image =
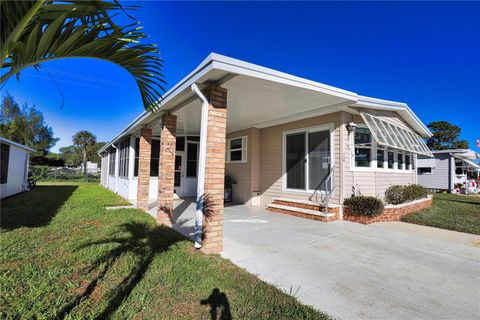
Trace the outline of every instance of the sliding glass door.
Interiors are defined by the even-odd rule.
[[[331,151],[330,130],[323,130],[318,128],[316,129],[307,129],[291,133],[285,134],[285,159],[286,181],[286,188],[301,191],[306,191],[318,189],[323,190],[327,189],[326,181],[331,169]]]

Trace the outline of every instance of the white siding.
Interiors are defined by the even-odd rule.
[[[26,150],[13,145],[10,145],[8,169],[8,174],[7,183],[0,185],[0,198],[6,197],[25,191],[24,187],[25,187],[28,170],[28,160],[29,152]]]
[[[434,160],[434,164],[431,174],[418,174],[418,183],[426,188],[450,190],[449,183],[449,163],[452,157],[447,154],[436,154]]]

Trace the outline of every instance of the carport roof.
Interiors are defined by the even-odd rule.
[[[356,93],[295,76],[236,59],[214,53],[210,53],[205,60],[189,74],[165,94],[157,103],[155,112],[143,112],[113,139],[97,152],[102,153],[110,146],[118,141],[123,137],[136,131],[140,128],[155,121],[165,112],[178,111],[180,106],[192,105],[196,98],[189,88],[196,82],[201,88],[205,88],[208,84],[213,83],[223,84],[232,83],[232,79],[241,84],[242,80],[249,79],[259,84],[266,84],[278,91],[282,88],[288,88],[289,92],[285,96],[284,105],[291,102],[286,100],[293,95],[306,99],[300,110],[293,108],[280,110],[276,113],[295,112],[310,112],[313,107],[320,108],[331,106],[343,107],[349,105],[360,107],[388,108],[395,111],[401,116],[423,137],[432,135],[406,104],[360,96]],[[315,96],[318,100],[313,105],[312,100]],[[243,81],[243,86],[249,81]],[[271,99],[270,104],[276,102]]]

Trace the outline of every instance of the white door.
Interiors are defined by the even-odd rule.
[[[187,141],[186,145],[185,174],[183,183],[184,187],[184,196],[196,196],[197,182],[198,167],[199,143],[197,142]]]
[[[183,150],[182,152],[177,151],[176,153],[175,160],[174,182],[174,193],[178,196],[180,197],[185,196],[184,193],[184,183],[183,183],[185,173],[184,170],[184,154]]]

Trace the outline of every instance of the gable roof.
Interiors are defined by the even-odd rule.
[[[282,72],[229,57],[214,53],[211,53],[190,73],[167,92],[163,96],[157,103],[157,109],[154,113],[144,111],[107,144],[98,151],[100,153],[105,151],[108,147],[133,131],[157,118],[157,112],[167,111],[195,97],[190,90],[191,84],[196,83],[216,82],[219,83],[226,82],[234,76],[241,75],[269,81],[280,84],[309,90],[323,94],[327,94],[347,102],[352,105],[359,107],[372,108],[397,112],[421,137],[428,137],[432,135],[428,129],[405,103],[396,102],[361,96],[356,93]]]

